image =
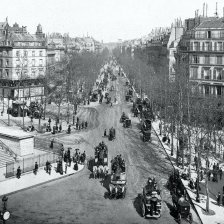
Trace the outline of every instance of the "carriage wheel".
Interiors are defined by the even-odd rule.
[[[142,217],[145,217],[145,205],[142,201],[141,213]]]
[[[191,213],[189,213],[189,223],[191,224],[193,222],[193,218]]]

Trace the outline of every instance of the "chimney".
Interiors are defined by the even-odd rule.
[[[208,6],[206,2],[206,18],[207,16]]]
[[[204,16],[205,7],[205,3],[203,3],[203,18],[205,15]]]

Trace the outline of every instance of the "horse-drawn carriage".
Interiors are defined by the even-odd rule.
[[[147,119],[146,119],[142,121],[141,124],[141,131],[143,135],[142,138],[144,142],[146,141],[150,141],[151,139],[151,120]]]
[[[109,134],[108,139],[111,141],[115,139],[116,137],[116,133],[114,128],[113,127],[109,129]]]
[[[179,199],[176,195],[172,195],[173,206],[177,214],[177,222],[180,224],[181,224],[181,219],[185,219],[186,220],[190,222],[188,223],[192,223],[193,221],[192,213],[190,211],[190,202],[185,198],[187,197],[181,196]]]
[[[129,119],[129,117],[123,112],[120,119],[120,123],[122,123],[127,119]]]
[[[159,218],[161,215],[161,201],[160,190],[154,178],[153,179],[149,178],[147,184],[143,189],[143,193],[141,196],[141,211],[142,217],[146,217],[144,218],[150,217]]]
[[[29,107],[29,111],[27,112],[28,116],[30,115],[34,116],[32,117],[38,119],[42,117],[43,112],[43,108],[42,105],[37,102],[31,102]]]
[[[90,101],[93,102],[99,101],[98,100],[98,92],[97,91],[93,91],[95,92],[91,93]]]
[[[129,119],[125,119],[123,123],[123,127],[125,128],[132,127],[131,120]]]
[[[99,144],[99,145],[95,147],[94,161],[93,168],[93,177],[95,178],[99,178],[104,176],[107,175],[108,171],[108,149],[106,145],[105,145],[104,142],[100,143]]]
[[[111,162],[111,178],[109,186],[109,196],[111,199],[114,198],[116,199],[121,198],[125,198],[126,192],[126,187],[127,189],[126,182],[127,182],[125,170],[125,163],[123,159],[121,158],[121,154],[120,156],[116,156]]]
[[[14,117],[19,117],[26,116],[26,114],[28,111],[28,109],[26,105],[26,102],[19,101],[15,101],[12,103],[12,107],[7,109],[7,113],[12,115]]]
[[[189,221],[189,223],[192,223],[193,220],[192,215],[190,211],[190,202],[187,200],[186,195],[186,191],[184,187],[180,177],[179,170],[175,169],[174,171],[169,177],[167,185],[168,189],[170,189],[170,190],[172,197],[173,207],[177,215],[177,219],[178,223],[181,223],[181,219],[183,218]]]

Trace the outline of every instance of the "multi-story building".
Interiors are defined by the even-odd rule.
[[[36,33],[32,35],[27,32],[26,27],[19,27],[18,24],[14,24],[12,28],[9,26],[7,20],[3,27],[1,27],[0,32],[1,33],[0,38],[0,97],[5,98],[9,98],[14,100],[23,98],[30,99],[38,99],[44,96],[44,81],[46,69],[46,46],[45,37],[42,31],[42,26],[38,24]]]
[[[219,18],[214,17],[210,18],[205,18],[192,29],[187,31],[181,44],[179,48],[179,54],[182,58],[184,53],[188,57],[189,69],[189,80],[192,85],[192,91],[197,92],[200,96],[207,97],[224,97],[224,18]]]
[[[64,42],[64,37],[59,33],[53,33],[49,35],[48,35],[46,39],[47,39],[47,64],[50,65],[54,64],[61,61],[65,54],[65,47],[66,49]]]
[[[169,67],[169,80],[170,82],[174,82],[175,80],[175,66],[176,62],[175,55],[177,48],[179,42],[181,37],[182,36],[184,31],[184,27],[182,25],[182,21],[180,20],[176,20],[174,24],[172,24],[171,30],[168,43],[167,46],[168,51]]]

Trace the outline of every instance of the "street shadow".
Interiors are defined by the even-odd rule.
[[[141,214],[141,194],[139,193],[137,197],[134,199],[133,204],[134,207],[136,211],[139,215],[139,216],[143,216]]]
[[[176,221],[177,216],[177,212],[174,208],[173,205],[166,201],[164,201],[168,208],[170,212],[170,214]]]
[[[108,191],[109,191],[109,186],[111,179],[110,173],[109,175],[108,175],[100,181],[101,185]]]

